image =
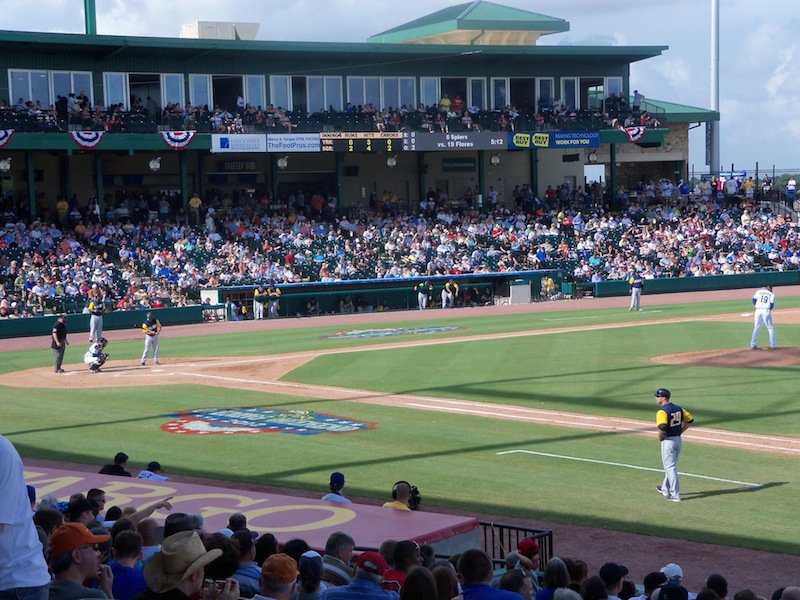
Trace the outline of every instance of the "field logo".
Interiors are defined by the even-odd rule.
[[[453,326],[431,326],[427,327],[401,328],[370,329],[362,330],[341,331],[325,339],[357,339],[387,337],[420,334],[433,334],[451,331],[459,329],[459,327]]]
[[[199,409],[170,414],[177,419],[161,425],[161,430],[172,433],[208,435],[209,434],[225,434],[288,433],[300,435],[314,435],[324,433],[345,433],[373,429],[376,424],[310,411],[298,410],[249,408],[234,408],[230,409]]]

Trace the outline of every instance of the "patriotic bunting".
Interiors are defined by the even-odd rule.
[[[644,135],[646,131],[646,127],[642,126],[637,126],[633,127],[620,127],[625,133],[631,143],[635,143],[639,141]]]
[[[192,141],[196,133],[193,129],[188,131],[161,131],[160,134],[167,145],[172,149],[177,151],[186,149]]]
[[[69,131],[70,135],[75,143],[80,147],[87,150],[95,148],[102,140],[106,132],[102,131]]]
[[[7,129],[5,130],[0,130],[0,147],[4,147],[11,139],[15,131],[14,129]]]

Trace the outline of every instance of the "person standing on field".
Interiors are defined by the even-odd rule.
[[[90,315],[90,326],[89,343],[98,342],[103,336],[103,321],[104,307],[105,303],[104,298],[105,292],[98,287],[93,286],[90,297],[86,307]]]
[[[419,310],[423,310],[427,309],[429,296],[431,295],[433,290],[433,285],[427,280],[417,284],[414,288],[417,293],[418,306]]]
[[[154,316],[152,312],[147,312],[145,321],[142,325],[142,330],[145,336],[144,351],[142,355],[140,364],[144,367],[149,353],[152,351],[153,364],[159,365],[159,334],[161,330],[161,323]]]
[[[51,336],[52,336],[51,347],[54,359],[54,367],[55,373],[64,373],[62,366],[66,347],[69,343],[67,339],[67,330],[65,322],[66,318],[64,314],[57,316],[57,320],[53,328]]]
[[[663,387],[654,392],[659,408],[656,414],[656,422],[661,449],[661,457],[665,474],[662,484],[656,488],[664,497],[673,502],[681,502],[680,487],[677,466],[682,444],[681,434],[693,423],[694,419],[690,412],[671,402],[671,392]]]
[[[752,302],[755,308],[754,323],[754,329],[751,337],[750,348],[754,350],[757,349],[757,337],[762,324],[766,326],[769,336],[770,349],[775,350],[775,337],[772,313],[775,302],[775,296],[772,290],[772,286],[767,286],[756,291],[752,298]]]
[[[643,287],[643,279],[640,272],[637,270],[631,272],[628,281],[630,288],[631,301],[630,302],[629,311],[641,311],[640,300],[641,302],[641,295]]]
[[[274,281],[271,281],[268,290],[268,319],[279,318],[280,300],[281,290],[275,285]]]
[[[260,283],[254,291],[253,302],[253,320],[264,320],[264,307],[268,297],[267,292],[264,287],[263,283]]]

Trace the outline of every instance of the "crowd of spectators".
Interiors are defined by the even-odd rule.
[[[559,99],[541,98],[538,104],[526,103],[519,107],[513,104],[491,110],[476,106],[466,106],[458,93],[451,99],[445,92],[438,103],[382,107],[369,103],[357,105],[349,102],[340,110],[333,107],[289,110],[270,104],[262,107],[245,103],[240,94],[234,106],[216,106],[170,103],[161,108],[153,98],[132,97],[129,109],[121,103],[93,107],[85,91],[57,97],[56,103],[44,107],[40,101],[19,99],[10,105],[0,102],[0,128],[11,128],[22,131],[63,132],[72,129],[121,133],[148,133],[160,129],[177,130],[194,130],[205,133],[267,133],[341,131],[412,131],[425,132],[587,130],[636,125],[655,127],[662,125],[659,120],[638,106],[631,107],[620,98],[614,96],[592,108],[578,108],[570,106]]]
[[[506,206],[490,193],[482,206],[470,189],[457,200],[431,189],[416,210],[406,210],[388,194],[376,197],[363,210],[337,213],[335,197],[297,192],[279,201],[250,193],[232,194],[212,193],[206,198],[192,197],[187,220],[175,195],[132,196],[109,202],[102,219],[96,201],[87,209],[62,199],[46,215],[51,218],[27,223],[17,218],[5,202],[5,227],[0,233],[0,317],[39,315],[67,304],[67,310],[80,310],[88,295],[101,292],[108,311],[182,305],[199,299],[199,288],[267,283],[278,285],[306,281],[328,282],[359,279],[394,279],[559,268],[576,283],[623,279],[634,271],[646,278],[696,276],[800,269],[800,237],[791,217],[749,200],[745,181],[732,196],[701,182],[693,189],[664,180],[617,191],[616,209],[610,208],[608,194],[597,185],[587,189],[549,186],[540,200],[527,185],[515,189]]]
[[[209,530],[201,514],[175,512],[168,499],[142,507],[107,506],[106,491],[96,488],[74,495],[66,502],[47,495],[37,503],[35,488],[28,486],[24,503],[27,525],[38,533],[38,555],[24,556],[30,579],[41,569],[43,578],[37,590],[46,590],[50,600],[85,598],[132,600],[199,598],[203,600],[271,599],[276,600],[543,600],[686,600],[697,597],[703,600],[760,600],[764,597],[750,589],[730,591],[725,577],[715,572],[708,575],[702,588],[692,595],[684,586],[683,569],[676,563],[657,565],[639,582],[632,580],[628,568],[610,560],[595,570],[579,557],[542,557],[536,537],[520,538],[513,549],[503,549],[497,558],[476,547],[447,556],[437,556],[433,547],[410,540],[385,540],[378,549],[359,548],[356,540],[344,531],[330,534],[323,548],[313,548],[300,537],[280,541],[274,534],[250,529],[245,514],[230,513],[226,527]],[[774,600],[799,600],[800,588],[790,587],[768,590]],[[396,500],[383,504],[383,510],[408,511],[410,507]],[[162,526],[152,516],[157,509],[168,513]],[[14,493],[26,494],[20,470],[20,482],[14,481]],[[350,502],[325,495],[323,501]],[[151,464],[142,473],[153,476]],[[126,470],[117,476],[131,476]]]

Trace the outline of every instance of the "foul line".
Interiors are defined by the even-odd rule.
[[[509,451],[498,452],[497,455],[502,455],[520,453],[567,460],[612,466],[637,470],[662,473],[664,470],[635,465],[570,456],[518,449]],[[681,472],[681,476],[741,485],[747,487],[760,488],[763,484],[739,481],[696,474]]]

